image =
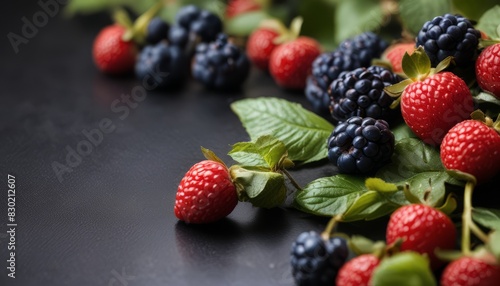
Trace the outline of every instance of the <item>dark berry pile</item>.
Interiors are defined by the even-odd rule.
[[[381,55],[388,46],[388,43],[373,32],[366,32],[352,38],[346,40],[340,43],[338,49],[350,53],[357,54],[362,67],[366,67],[371,65],[372,59],[380,57]]]
[[[481,38],[480,32],[474,28],[471,22],[464,17],[458,15],[444,14],[446,15],[434,17],[431,21],[426,22],[418,34],[416,41],[416,46],[423,46],[430,59],[433,66],[435,66],[444,59],[449,56],[453,56],[456,65],[460,67],[464,67],[471,64],[477,49],[479,39]]]
[[[166,88],[179,86],[187,77],[189,63],[188,59],[180,47],[173,45],[169,45],[163,41],[153,45],[149,45],[143,48],[139,55],[138,59],[135,66],[135,72],[137,77],[144,86],[152,89],[159,88]]]
[[[229,41],[227,35],[221,33],[213,43],[201,43],[197,46],[192,68],[192,76],[207,87],[223,90],[228,90],[240,87],[249,74],[250,66],[250,62],[245,54],[237,47]]]
[[[319,234],[314,231],[310,231],[301,233],[293,244],[291,252],[291,263],[293,276],[297,285],[302,286],[313,286],[334,285],[338,270],[345,262],[349,253],[348,247],[345,239],[340,237],[335,237],[325,241]]]
[[[331,102],[330,103],[330,110],[333,118],[338,121],[342,121],[348,119],[353,116],[368,117],[379,119],[386,119],[391,111],[390,106],[395,100],[384,91],[384,87],[400,82],[402,79],[397,75],[382,67],[376,66],[371,66],[367,68],[359,68],[349,72],[345,72],[332,82],[329,89]]]
[[[218,16],[206,10],[201,9],[194,5],[186,5],[177,12],[175,22],[170,31],[168,37],[170,42],[187,48],[194,47],[199,42],[210,42],[215,40],[217,35],[222,32],[223,25],[222,22]]]
[[[316,112],[320,114],[327,114],[329,110],[330,100],[328,92],[331,82],[338,78],[341,73],[345,71],[351,71],[357,68],[370,66],[373,59],[380,57],[383,52],[388,46],[387,42],[383,40],[375,34],[370,32],[366,32],[343,41],[335,51],[321,54],[312,64],[312,74],[308,77],[305,92],[306,97]]]
[[[333,164],[338,167],[339,173],[350,174],[366,174],[374,171],[390,160],[394,149],[395,140],[387,122],[383,120],[377,120],[369,117],[363,118],[355,116],[337,125],[327,141],[328,157]]]
[[[146,42],[150,44],[155,44],[167,38],[169,32],[169,28],[170,28],[169,24],[158,17],[154,17],[149,23],[147,27],[146,36]]]
[[[344,71],[349,71],[362,66],[356,54],[338,50],[337,51],[324,53],[316,58],[312,65],[312,74],[308,77],[305,92],[306,97],[312,105],[315,111],[319,113],[328,113],[329,109],[330,101],[328,90],[330,83],[334,80]]]

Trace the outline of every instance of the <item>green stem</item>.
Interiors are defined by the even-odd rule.
[[[471,253],[470,244],[470,233],[472,221],[472,194],[475,184],[475,183],[471,181],[467,181],[465,186],[464,197],[464,207],[462,217],[462,240],[461,247],[462,251],[465,255],[469,255]]]
[[[285,174],[292,184],[298,191],[302,190],[302,189],[294,179],[291,175],[286,169],[282,169],[283,174]]]
[[[486,244],[488,243],[489,239],[487,234],[485,233],[471,220],[470,223],[470,230],[482,241]]]
[[[328,223],[327,226],[321,235],[323,239],[328,240],[333,232],[337,224],[337,223],[341,221],[341,215],[337,215],[333,217],[332,217]]]

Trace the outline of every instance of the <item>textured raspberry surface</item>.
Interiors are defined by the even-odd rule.
[[[495,44],[484,49],[479,56],[476,62],[476,77],[478,83],[482,89],[493,94],[498,98],[500,98],[500,44]]]
[[[380,261],[377,257],[371,254],[365,254],[356,257],[347,262],[340,270],[337,277],[336,282],[336,286],[366,286],[368,285],[374,270],[379,265]]]
[[[463,257],[450,263],[446,268],[441,277],[441,286],[496,286],[500,285],[500,266],[488,264],[476,258],[468,257]]]

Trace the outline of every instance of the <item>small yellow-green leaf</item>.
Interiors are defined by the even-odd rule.
[[[369,178],[365,180],[365,185],[368,190],[376,191],[381,192],[393,192],[398,191],[398,186],[392,183],[388,183],[383,180],[379,178]]]

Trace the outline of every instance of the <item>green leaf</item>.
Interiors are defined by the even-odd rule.
[[[443,171],[439,172],[423,172],[419,173],[404,181],[404,182],[409,184],[410,190],[411,193],[422,201],[426,200],[427,204],[432,206],[437,207],[442,205],[444,201],[446,193],[445,182],[449,181],[450,177],[447,172]],[[428,192],[428,195],[425,194]]]
[[[420,30],[425,22],[433,19],[434,17],[443,15],[451,11],[451,6],[449,0],[422,0],[418,1],[412,0],[400,0],[399,4],[400,17],[403,24],[406,29],[412,34],[417,35]]]
[[[383,167],[376,173],[376,177],[380,178],[387,182],[401,182],[421,172],[440,172],[445,170],[442,164],[438,150],[424,143],[420,140],[415,138],[405,138],[395,143],[395,149],[393,154],[391,163]]]
[[[385,241],[372,241],[372,240],[362,236],[358,235],[352,235],[350,240],[348,242],[349,247],[352,251],[358,255],[367,254],[372,254],[376,252],[385,248]]]
[[[240,14],[230,19],[225,22],[225,30],[229,35],[242,36],[247,36],[251,34],[259,25],[261,21],[270,17],[263,11],[254,11]]]
[[[498,4],[498,0],[483,0],[479,1],[463,0],[452,0],[453,5],[460,13],[462,15],[473,21],[478,21],[483,14],[489,9],[493,7]]]
[[[425,52],[423,47],[419,46],[410,56],[406,51],[402,61],[402,68],[404,72],[409,78],[413,80],[417,80],[423,77],[428,75],[431,70],[431,62],[429,58]]]
[[[500,36],[497,32],[498,27],[500,24],[500,5],[496,5],[485,12],[479,19],[477,24],[475,28],[482,31],[492,39],[496,39],[500,38]]]
[[[298,193],[295,199],[295,204],[297,204],[301,210],[317,215],[324,216],[331,216],[343,214],[355,200],[367,190],[364,184],[364,178],[356,176],[344,175],[340,175],[317,179],[305,186],[303,190]]]
[[[500,99],[497,98],[491,94],[486,92],[480,92],[480,93],[474,96],[475,101],[478,105],[478,108],[482,110],[488,116],[494,119],[500,114]]]
[[[374,271],[371,281],[371,285],[376,286],[399,286],[403,285],[408,286],[419,286],[423,285],[430,286],[437,285],[436,279],[433,275],[427,258],[415,252],[409,251],[404,251],[396,254],[390,257],[385,258]]]
[[[375,191],[367,191],[359,196],[352,204],[342,217],[343,221],[370,220],[372,220],[386,215],[390,213],[396,209],[400,205],[394,204],[387,200],[385,196],[382,195],[382,193]]]
[[[413,132],[409,126],[405,123],[403,122],[392,128],[391,129],[392,133],[393,132],[395,138],[395,142],[401,141],[402,139],[409,138],[418,138]]]
[[[239,200],[242,201],[249,201],[254,207],[271,208],[282,205],[286,197],[285,177],[280,173],[246,169],[236,165],[230,168],[230,172],[231,178],[236,186]]]
[[[499,209],[495,209],[481,208],[477,207],[472,209],[472,219],[476,222],[485,227],[496,230],[500,231],[500,211]]]
[[[287,149],[284,143],[270,135],[260,136],[255,142],[242,142],[234,144],[231,150],[228,154],[241,165],[246,166],[267,168],[272,170],[276,170],[276,168],[283,158],[287,153]]]
[[[363,32],[378,30],[384,21],[384,14],[379,0],[343,0],[338,3],[335,12],[334,21],[335,19],[335,42],[338,43],[346,39],[357,35]]]
[[[500,231],[498,230],[494,231],[489,234],[489,241],[487,245],[488,248],[496,258],[498,262],[500,259]]]
[[[283,142],[286,146],[288,150],[288,158],[293,161],[299,164],[304,164],[321,160],[327,157],[326,141],[333,130],[332,124],[318,115],[305,109],[299,104],[276,98],[254,98],[240,100],[231,104],[231,108],[238,116],[249,134],[252,141],[263,135],[267,135],[271,134]]]
[[[334,6],[325,2],[324,0],[310,0],[306,1],[298,1],[298,8],[299,14],[304,20],[301,31],[301,34],[311,37],[319,41],[325,50],[332,50],[335,48],[334,41]]]

